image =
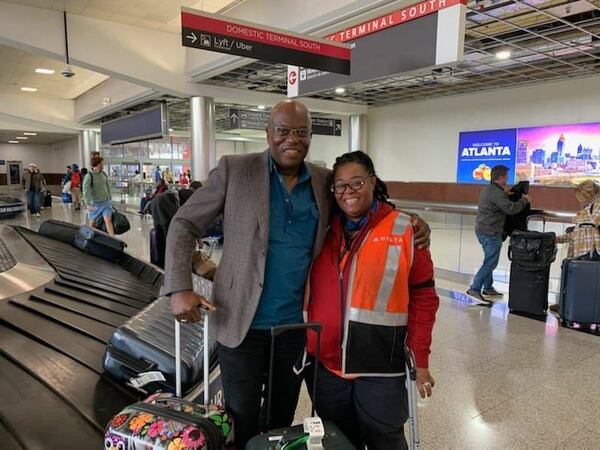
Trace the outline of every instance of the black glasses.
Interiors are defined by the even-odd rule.
[[[358,179],[354,179],[348,183],[344,183],[332,184],[329,189],[336,194],[343,194],[348,188],[352,192],[358,191],[364,186],[366,182],[370,177],[371,175]]]
[[[308,138],[310,134],[310,130],[307,128],[291,128],[279,126],[271,127],[276,137],[281,138],[285,138],[289,136],[293,133],[300,139],[304,139]]]

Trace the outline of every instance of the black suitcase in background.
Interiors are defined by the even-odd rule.
[[[81,225],[78,233],[74,236],[73,244],[78,248],[89,254],[93,255],[112,262],[117,262],[121,259],[126,243],[108,234],[85,225]]]
[[[42,193],[42,206],[45,207],[52,207],[52,195],[50,191],[46,191]]]
[[[585,261],[574,259],[565,259],[562,263],[561,285],[560,296],[560,316],[563,321],[581,324],[600,324],[600,262],[596,261]]]
[[[523,265],[513,261],[511,265],[509,291],[509,300],[508,305],[510,310],[537,316],[546,314],[548,307],[548,300],[549,280],[550,266],[544,266],[540,267]]]
[[[510,310],[536,316],[541,316],[547,313],[548,306],[548,298],[550,267],[556,256],[557,251],[556,244],[556,236],[554,232],[545,232],[529,231],[525,232],[515,231],[511,237],[508,252],[508,256],[511,261],[509,288],[509,300],[508,304]],[[528,217],[528,224],[530,219],[539,217],[533,215]],[[542,215],[543,224],[545,230],[545,219]]]
[[[175,349],[173,337],[175,333],[175,325],[170,308],[169,297],[160,297],[117,329],[111,337],[103,359],[104,369],[114,378],[120,382],[125,383],[143,373],[151,371],[160,371],[167,380],[153,386],[159,389],[175,392]],[[184,393],[195,385],[203,378],[204,325],[202,321],[181,327],[180,335],[181,347],[181,380]],[[212,282],[194,276],[194,291],[210,299]],[[209,360],[215,362],[217,344],[215,340],[210,340],[209,345]]]
[[[56,240],[71,244],[73,243],[75,237],[79,232],[80,226],[70,223],[52,219],[42,222],[39,228],[38,233]]]

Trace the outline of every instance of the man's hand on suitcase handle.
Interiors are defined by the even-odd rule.
[[[172,314],[173,314],[179,322],[196,322],[201,320],[201,315],[200,308],[209,311],[213,311],[216,309],[214,305],[204,297],[197,294],[192,291],[182,291],[171,294],[170,302]]]
[[[416,382],[417,388],[422,399],[423,398],[430,397],[432,394],[432,389],[435,385],[435,382],[428,369],[424,368],[417,368]]]

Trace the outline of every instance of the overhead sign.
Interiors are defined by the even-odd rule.
[[[181,12],[182,32],[182,45],[188,47],[280,63],[298,65],[340,74],[350,74],[350,66],[351,52],[350,46],[329,40],[293,33],[283,30],[263,27],[264,26],[187,8],[182,8]]]
[[[463,59],[466,10],[465,0],[427,0],[421,3],[378,17],[332,34],[327,38],[332,41],[349,43],[352,47],[352,73],[348,75],[333,74],[298,64],[288,67],[288,97],[302,96],[351,84],[458,62]]]
[[[515,162],[517,135],[517,129],[496,130],[467,132],[461,132],[459,139],[457,179],[457,183],[476,183],[483,184],[491,182],[491,169],[497,165],[506,165],[509,169],[509,183],[514,183],[515,177]]]
[[[267,127],[270,113],[262,111],[255,111],[240,109],[229,109],[229,129],[240,129],[263,130]]]
[[[268,125],[270,114],[269,112],[247,110],[235,108],[229,109],[229,129],[265,130]],[[313,134],[332,136],[341,136],[342,128],[342,123],[341,119],[330,118],[326,117],[313,117],[311,121],[311,127]]]
[[[312,130],[313,134],[333,136],[341,136],[341,131],[342,123],[340,119],[335,119],[323,117],[312,117]]]

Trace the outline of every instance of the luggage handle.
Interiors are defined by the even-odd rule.
[[[529,224],[530,220],[535,219],[541,221],[543,225],[543,231],[545,232],[546,221],[546,217],[545,215],[537,214],[534,214],[527,216],[526,221],[527,228],[529,228]]]
[[[208,406],[210,402],[209,391],[209,347],[208,343],[209,339],[208,326],[208,311],[204,310],[203,343],[203,382],[204,404],[206,405],[208,413]],[[175,366],[176,396],[181,399],[182,398],[181,381],[181,353],[180,330],[180,322],[175,318]]]
[[[413,450],[420,448],[420,440],[418,422],[417,402],[416,373],[416,361],[413,352],[407,344],[405,344],[404,349],[406,368],[406,385],[409,408],[409,416],[408,420],[411,438],[410,449]]]
[[[274,371],[274,358],[276,337],[288,331],[311,330],[317,333],[317,344],[316,355],[314,363],[313,389],[313,395],[311,407],[311,417],[314,417],[315,413],[316,393],[316,384],[318,372],[318,363],[320,355],[320,343],[322,324],[318,322],[309,322],[305,323],[275,326],[271,327],[271,339],[270,356],[268,382],[267,395],[267,412],[266,425],[267,429],[270,429],[271,419],[271,407]]]

